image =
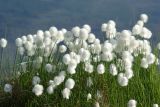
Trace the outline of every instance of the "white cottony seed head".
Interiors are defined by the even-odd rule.
[[[87,101],[93,98],[92,97],[92,96],[89,92],[87,96]]]
[[[48,63],[49,64],[46,64],[45,68],[47,72],[52,72],[53,66],[52,65]]]
[[[75,84],[75,81],[71,78],[67,79],[67,81],[65,83],[65,87],[69,89],[73,89]]]
[[[42,95],[43,91],[43,86],[39,84],[36,84],[32,90],[33,94],[34,92],[36,96],[38,96]]]
[[[87,40],[88,38],[88,31],[86,29],[82,28],[80,31],[79,38],[82,40]]]
[[[7,46],[7,40],[3,38],[1,39],[0,40],[0,45],[3,49],[4,48]]]
[[[127,86],[128,84],[128,78],[124,76],[118,75],[118,82],[120,86]]]
[[[34,76],[32,80],[32,85],[35,85],[40,83],[40,81],[41,81],[39,76]]]
[[[146,58],[142,58],[141,63],[141,67],[145,68],[146,70],[148,67],[148,63]]]
[[[116,76],[118,73],[117,69],[115,65],[116,64],[111,64],[110,67],[110,73],[114,76]]]
[[[100,107],[100,106],[99,102],[95,102],[95,106],[93,107]]]
[[[82,26],[84,27],[83,28],[87,30],[89,34],[91,32],[91,28],[90,25],[86,24]]]
[[[5,84],[4,89],[5,92],[7,93],[11,93],[12,91],[12,85],[10,84]]]
[[[97,70],[98,74],[103,74],[105,72],[105,68],[103,64],[99,64],[97,67]]]
[[[71,59],[71,58],[69,54],[65,54],[63,57],[63,63],[67,65],[70,63]]]
[[[62,46],[59,46],[59,52],[61,53],[65,53],[67,49],[68,48],[64,45],[60,45]]]
[[[136,107],[137,103],[137,101],[133,99],[131,99],[130,101],[129,99],[128,106],[129,107]]]
[[[159,105],[157,104],[153,104],[153,107],[159,107]]]
[[[50,94],[52,94],[54,91],[54,89],[52,85],[50,85],[47,89],[47,93]]]
[[[69,99],[71,91],[69,90],[71,89],[66,88],[65,89],[64,88],[62,92],[63,98],[68,99]]]
[[[148,20],[148,15],[146,14],[142,14],[141,13],[140,18],[145,24]]]
[[[15,40],[16,44],[17,47],[21,47],[23,44],[23,42],[21,38],[18,38]]]

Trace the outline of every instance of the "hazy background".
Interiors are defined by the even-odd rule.
[[[49,29],[49,27],[54,26],[58,27],[59,29],[63,28],[67,28],[68,30],[72,27],[76,25],[81,26],[84,24],[88,24],[92,26],[92,32],[94,32],[99,38],[100,28],[101,24],[108,21],[108,20],[112,19],[116,21],[119,31],[123,29],[128,29],[132,27],[139,17],[140,13],[145,13],[149,15],[149,22],[146,26],[151,29],[154,35],[153,40],[157,40],[159,31],[160,31],[160,0],[0,0],[0,38],[4,36],[6,31],[7,39],[13,43],[16,37],[24,35],[36,33],[36,31],[40,29],[45,30]]]

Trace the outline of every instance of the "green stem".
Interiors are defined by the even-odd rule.
[[[0,61],[1,59],[0,66],[0,70],[1,72],[2,68],[3,56],[4,49],[2,48],[1,54],[1,58]]]

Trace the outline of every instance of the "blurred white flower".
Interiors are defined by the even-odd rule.
[[[64,33],[62,31],[58,31],[57,36],[56,34],[56,39],[59,43],[60,42],[64,40]]]
[[[88,37],[88,41],[89,43],[93,43],[94,42],[96,37],[95,36],[93,33],[90,33]]]
[[[51,53],[51,48],[48,46],[47,45],[44,49],[44,53],[42,55],[46,57],[49,57]]]
[[[123,58],[124,67],[125,69],[129,69],[132,68],[132,60],[128,58],[124,59]]]
[[[56,36],[58,31],[59,30],[55,27],[53,26],[51,27],[50,27],[49,31],[51,35],[52,36]]]
[[[89,35],[87,30],[83,28],[81,29],[80,30],[79,36],[80,40],[87,40]]]
[[[47,72],[52,72],[53,66],[52,65],[48,63],[48,64],[45,65],[45,68]]]
[[[119,74],[118,77],[118,82],[120,86],[127,86],[128,84],[128,78],[123,75]]]
[[[70,63],[71,59],[71,58],[69,54],[65,54],[63,57],[63,63],[67,65]]]
[[[69,42],[73,42],[74,38],[74,36],[73,32],[69,31],[67,31],[64,35],[64,40],[66,43]]]
[[[80,60],[85,62],[85,61],[89,60],[90,56],[90,52],[89,51],[84,49],[85,48],[82,48],[80,49],[78,54],[79,54],[81,59]]]
[[[51,38],[47,37],[45,37],[44,40],[44,42],[43,42],[45,46],[49,46],[50,45],[52,41]]]
[[[103,23],[101,26],[101,30],[102,32],[106,32],[107,28],[107,23]]]
[[[77,67],[77,63],[76,59],[72,58],[69,64],[67,65],[73,68],[76,68]]]
[[[94,43],[91,48],[91,52],[94,54],[100,54],[102,49],[101,46],[101,44],[99,43]]]
[[[53,80],[49,80],[49,82],[48,82],[50,86],[53,86],[51,87],[56,88],[56,84],[55,83]]]
[[[59,48],[59,52],[61,53],[65,53],[67,49],[68,48],[64,45],[60,45]]]
[[[100,39],[96,38],[94,42],[95,45],[100,44]]]
[[[112,26],[116,27],[116,25],[115,21],[111,20],[110,21],[109,19],[108,24],[114,25]]]
[[[3,49],[4,48],[7,46],[7,40],[3,38],[1,38],[0,41],[0,45]]]
[[[89,92],[87,96],[87,101],[93,98],[92,97],[92,96]]]
[[[151,53],[146,56],[146,57],[148,64],[153,64],[155,62],[156,58],[154,54],[152,53]]]
[[[84,27],[83,28],[87,30],[89,34],[91,32],[91,28],[90,25],[86,24],[82,26]]]
[[[24,45],[27,41],[27,37],[26,36],[22,36],[21,38]]]
[[[9,93],[13,92],[12,91],[12,85],[10,84],[5,84],[4,88],[4,92]]]
[[[74,36],[77,37],[79,37],[80,29],[77,25],[76,27],[73,27],[71,31],[72,31]]]
[[[113,54],[110,52],[103,52],[101,55],[101,60],[109,62],[113,60]]]
[[[153,107],[159,107],[159,105],[157,104],[153,104]]]
[[[43,31],[37,31],[37,34],[35,38],[35,42],[38,47],[41,47],[43,44],[44,34],[43,36]]]
[[[43,57],[40,56],[36,58],[35,61],[37,63],[42,63],[43,61]]]
[[[38,30],[37,33],[38,36],[43,36],[44,38],[44,32],[42,30]]]
[[[74,88],[75,82],[72,78],[71,78],[67,79],[67,81],[65,83],[65,88],[72,89]]]
[[[146,68],[148,68],[148,62],[146,58],[142,58],[141,63],[141,67]]]
[[[160,65],[160,60],[157,58],[155,61],[156,66],[157,65]]]
[[[32,80],[32,85],[35,85],[40,83],[40,81],[41,81],[39,76],[34,76]]]
[[[32,47],[32,49],[27,51],[27,55],[29,56],[33,56],[35,53],[35,51]]]
[[[89,72],[87,73],[92,73],[93,71],[93,67],[94,69],[93,65],[89,64],[91,63],[86,63],[85,66],[85,71]]]
[[[122,58],[123,60],[127,59],[131,61],[132,62],[134,58],[130,52],[128,51],[123,51],[122,54]]]
[[[43,91],[43,85],[37,84],[36,84],[32,90],[33,94],[34,92],[36,96],[38,96],[42,95]]]
[[[141,33],[142,29],[143,28],[139,25],[137,23],[132,29],[133,36],[134,35],[139,35]]]
[[[63,28],[61,30],[63,33],[64,35],[67,31],[67,29]]]
[[[114,76],[116,76],[118,73],[117,69],[115,64],[111,64],[110,67],[110,68],[109,72]]]
[[[148,20],[148,15],[146,14],[142,14],[141,13],[140,18],[145,24]]]
[[[21,38],[17,38],[15,41],[17,47],[21,47],[23,44],[23,42]]]
[[[25,51],[24,47],[18,47],[17,51],[20,55],[24,55]]]
[[[60,76],[55,76],[54,79],[54,83],[57,87],[59,85],[63,82],[63,78]]]
[[[152,35],[152,32],[148,29],[145,27],[143,27],[141,32],[140,35],[142,37],[148,39],[150,39]]]
[[[59,74],[59,76],[66,76],[66,72],[65,71],[61,71]]]
[[[31,51],[33,48],[33,44],[31,42],[27,41],[24,45],[26,50],[29,51]]]
[[[95,103],[94,107],[100,107],[100,106],[99,102],[95,102]]]
[[[139,41],[139,45],[137,49],[138,49],[139,53],[143,54],[144,55],[150,54],[151,53],[151,49],[150,42],[146,40],[139,40],[138,43]]]
[[[75,66],[68,66],[67,70],[69,74],[75,74],[76,73]]]
[[[49,94],[53,94],[54,90],[53,86],[51,84],[47,89],[47,93]]]
[[[142,20],[138,20],[140,21],[137,21],[137,26],[138,24],[141,28],[142,27],[144,26],[144,22]]]
[[[51,38],[51,34],[48,30],[44,32],[44,36],[47,38]]]
[[[128,106],[126,107],[136,107],[137,103],[137,101],[133,99],[131,99],[130,101],[129,99]]]
[[[98,74],[103,74],[105,72],[105,68],[103,64],[99,64],[97,67],[97,70]]]
[[[62,92],[63,98],[69,99],[71,91],[69,90],[71,89],[66,88],[65,89],[64,88]]]
[[[123,30],[120,35],[118,39],[119,45],[124,46],[125,47],[130,45],[130,43],[131,31],[127,30]]]
[[[126,69],[124,74],[126,78],[127,77],[129,79],[131,79],[134,75],[132,69],[128,68],[130,69]]]
[[[103,31],[106,26],[106,38],[111,39],[115,37],[116,35],[116,31],[117,33],[116,28],[116,24],[113,20],[109,20],[111,21],[108,21],[107,25],[103,25],[104,28],[102,29]]]
[[[107,41],[103,43],[105,44],[102,45],[102,51],[105,52],[112,52],[113,48],[112,44]]]
[[[131,38],[130,44],[128,48],[130,48],[128,50],[132,53],[137,49],[139,44],[137,40],[135,38]],[[133,36],[132,35],[132,37],[133,37]]]
[[[29,34],[28,36],[27,34],[27,40],[31,42],[32,44],[34,41],[33,35]]]

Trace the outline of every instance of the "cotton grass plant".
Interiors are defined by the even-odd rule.
[[[101,29],[104,35],[105,39],[103,40],[98,39],[92,32],[92,30],[90,26],[86,24],[81,27],[75,26],[70,30],[62,29],[60,30],[53,26],[46,31],[38,30],[36,34],[31,34],[17,38],[15,41],[16,47],[16,52],[15,61],[11,68],[12,72],[12,76],[8,79],[2,80],[6,82],[1,86],[0,106],[7,107],[11,106],[18,107],[65,107],[63,106],[72,107],[157,107],[160,103],[160,87],[159,83],[160,81],[158,68],[159,64],[158,56],[160,47],[159,43],[156,48],[152,50],[149,40],[152,36],[152,32],[145,26],[148,20],[148,16],[145,14],[141,14],[140,18],[131,30],[126,30],[118,31],[116,23],[112,20],[111,20],[106,23],[102,24]],[[7,44],[7,40],[1,38],[0,45],[3,50]],[[1,60],[1,66],[3,63]]]

